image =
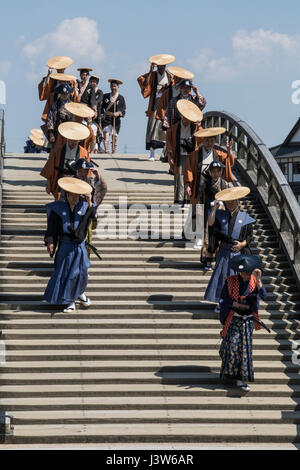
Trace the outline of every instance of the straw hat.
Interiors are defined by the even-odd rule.
[[[71,193],[80,195],[83,194],[91,194],[93,189],[89,184],[77,178],[76,178],[69,177],[59,178],[58,183],[59,187],[64,190]]]
[[[78,70],[76,71],[82,72],[80,71],[85,71],[89,72],[93,71],[93,69],[88,67],[81,67],[76,69]]]
[[[182,79],[186,79],[193,80],[194,76],[195,75],[191,72],[183,68],[175,66],[170,66],[168,69],[169,72],[173,75],[177,77]]]
[[[183,99],[177,101],[177,108],[181,115],[190,121],[193,122],[201,121],[203,118],[203,114],[199,108],[198,106],[197,106],[193,103],[187,100]]]
[[[66,104],[65,105],[65,109],[70,113],[78,117],[85,118],[91,118],[94,116],[95,112],[87,105],[83,103],[78,103],[70,102]]]
[[[167,65],[174,62],[175,60],[175,56],[168,54],[160,54],[150,57],[149,62],[159,66],[160,65]]]
[[[215,199],[219,201],[225,202],[239,200],[245,197],[251,193],[250,188],[237,186],[238,187],[231,187],[219,192],[215,195]]]
[[[72,75],[61,73],[52,73],[51,75],[50,73],[50,78],[51,78],[58,81],[67,82],[72,81],[76,81],[76,77]]]
[[[67,139],[76,141],[80,141],[86,139],[90,134],[88,127],[82,124],[74,122],[66,122],[59,125],[58,130],[60,134],[61,135]]]
[[[196,138],[197,137],[201,137],[201,138],[217,136],[225,133],[226,131],[226,129],[222,127],[215,127],[211,128],[201,129],[194,134]]]
[[[34,135],[38,137],[43,137],[43,131],[40,129],[33,129],[30,131],[30,135]]]
[[[110,83],[114,82],[118,84],[119,85],[123,84],[123,82],[121,80],[117,79],[108,79],[109,84]]]
[[[30,135],[29,137],[32,142],[36,145],[42,147],[44,144],[44,140],[43,138],[36,135]]]
[[[54,57],[49,60],[48,59],[47,65],[49,68],[58,70],[65,69],[73,64],[73,60],[69,57],[65,56],[56,56],[58,57]]]

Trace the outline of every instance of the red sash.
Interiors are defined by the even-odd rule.
[[[240,303],[238,298],[241,298],[241,303],[246,296],[240,297],[239,294],[239,276],[237,275],[227,277],[227,282],[229,297],[235,301],[235,302]],[[233,318],[235,312],[232,310],[230,310],[223,329],[221,332],[221,336],[223,339],[226,337],[228,330]],[[254,275],[252,275],[249,284],[249,295],[256,289],[257,281]],[[260,330],[261,326],[255,322],[254,325],[256,330]],[[255,319],[260,320],[257,312],[253,313]]]

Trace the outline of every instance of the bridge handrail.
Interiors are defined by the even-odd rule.
[[[2,204],[2,188],[3,168],[4,164],[3,164],[5,152],[5,143],[4,126],[5,122],[4,115],[4,110],[0,108],[0,238],[1,236],[1,224]]]
[[[300,289],[300,207],[292,190],[274,157],[260,138],[248,124],[233,114],[223,111],[210,111],[205,114],[202,123],[203,127],[221,126],[227,128],[227,133],[219,137],[219,144],[224,146],[228,135],[234,139],[234,149],[236,156],[236,167],[241,173],[254,194],[258,197],[268,216],[276,232],[281,245],[295,274],[297,282]]]

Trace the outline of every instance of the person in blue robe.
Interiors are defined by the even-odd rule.
[[[205,300],[218,303],[220,298],[221,293],[226,277],[237,273],[229,266],[230,259],[241,254],[251,254],[250,244],[253,238],[253,231],[252,226],[256,221],[246,212],[240,211],[240,206],[239,199],[234,200],[225,202],[225,210],[220,210],[222,204],[217,200],[210,214],[208,221],[210,236],[210,244],[209,251],[212,252],[216,251],[216,246],[220,243],[219,249],[216,258],[215,268],[206,290],[204,298]],[[224,191],[232,191],[234,193],[236,188],[230,188]]]
[[[229,380],[236,383],[236,385],[244,391],[248,392],[250,389],[246,382],[254,382],[253,362],[252,353],[252,341],[254,328],[258,330],[262,326],[266,327],[260,320],[258,315],[259,309],[259,299],[265,299],[267,294],[265,288],[261,282],[262,272],[258,267],[261,267],[261,260],[258,256],[244,255],[240,255],[231,260],[230,265],[239,273],[234,276],[229,276],[226,280],[221,293],[220,302],[220,321],[223,326],[223,330],[221,333],[223,340],[219,351],[222,362],[220,374],[221,381],[225,381]]]
[[[55,256],[54,271],[48,284],[44,294],[44,299],[51,304],[65,306],[64,312],[75,311],[75,302],[78,298],[83,306],[87,307],[91,304],[90,300],[86,297],[85,292],[88,281],[88,270],[90,263],[87,252],[85,240],[90,223],[96,219],[96,206],[91,203],[90,196],[87,201],[80,200],[80,194],[85,194],[90,195],[92,190],[91,186],[86,183],[75,178],[62,178],[59,181],[59,186],[67,192],[67,202],[57,201],[46,205],[47,213],[47,230],[45,236],[45,244],[51,257]],[[73,191],[77,191],[77,193],[70,192],[70,185]],[[66,185],[65,180],[69,180]],[[79,187],[74,188],[75,184]]]

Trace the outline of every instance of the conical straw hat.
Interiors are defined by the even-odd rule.
[[[61,135],[67,139],[76,141],[80,141],[86,139],[90,134],[88,127],[80,123],[72,122],[66,122],[59,125],[58,130],[60,134]]]
[[[37,128],[38,129],[32,129],[30,132],[31,135],[34,135],[38,137],[43,137],[43,132],[42,130]]]
[[[194,76],[195,75],[191,72],[183,68],[175,66],[170,66],[169,68],[168,66],[168,71],[173,75],[177,77],[182,79],[186,79],[193,80]]]
[[[251,190],[247,187],[242,187],[239,186],[235,187],[231,187],[224,190],[220,192],[215,195],[215,199],[219,201],[225,202],[238,200],[243,198],[250,194]]]
[[[65,69],[73,64],[73,60],[69,57],[65,56],[56,56],[58,57],[54,57],[49,60],[48,59],[47,65],[49,68],[58,70]]]
[[[203,118],[203,114],[197,105],[187,100],[183,99],[177,101],[177,108],[181,115],[183,116],[190,121],[193,122],[201,121]]]
[[[29,137],[32,142],[36,145],[39,146],[43,146],[44,144],[44,140],[43,138],[36,135],[30,135]]]
[[[93,69],[89,67],[79,67],[81,68],[77,68],[77,72],[78,71],[80,72],[84,70],[85,71],[89,71],[87,72],[93,71]]]
[[[65,105],[65,109],[70,113],[78,117],[85,118],[91,118],[94,116],[95,112],[87,105],[83,103],[78,103],[70,102],[66,104]]]
[[[55,80],[65,82],[76,81],[76,77],[72,75],[61,73],[52,73],[51,75],[50,73],[50,78],[51,78]]]
[[[211,128],[201,129],[194,134],[197,137],[201,137],[201,138],[217,136],[225,133],[226,131],[226,129],[222,127],[215,127]]]
[[[83,194],[91,194],[93,189],[89,184],[77,178],[76,178],[69,177],[59,178],[58,183],[59,187],[64,190],[71,193],[80,195]]]
[[[124,83],[121,81],[122,80],[111,78],[113,79],[108,79],[108,81],[109,83],[114,82],[120,85]]]
[[[149,62],[154,64],[157,65],[167,65],[174,62],[175,60],[175,56],[168,54],[160,54],[150,57]]]

